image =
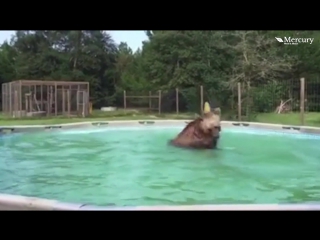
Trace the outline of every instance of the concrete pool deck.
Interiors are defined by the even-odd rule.
[[[292,204],[244,204],[210,205],[164,206],[145,206],[123,207],[116,207],[112,206],[104,207],[93,206],[82,204],[63,203],[55,200],[52,200],[14,195],[0,194],[0,210],[320,210],[320,203]],[[45,131],[58,131],[72,129],[89,129],[101,127],[127,127],[138,126],[142,127],[155,126],[180,126],[189,122],[186,120],[126,120],[124,121],[103,121],[85,122],[50,125],[30,125],[8,126],[0,126],[0,136],[9,134]],[[289,133],[320,134],[320,128],[305,126],[297,126],[249,122],[221,121],[222,128],[245,128],[267,130]]]

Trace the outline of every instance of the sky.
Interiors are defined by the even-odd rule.
[[[108,32],[112,37],[116,43],[125,42],[131,47],[133,51],[135,51],[140,47],[142,46],[142,41],[148,40],[147,39],[147,37],[144,31],[108,31]],[[13,36],[14,32],[15,31],[0,31],[0,44],[1,44],[6,40],[10,40],[12,34]]]

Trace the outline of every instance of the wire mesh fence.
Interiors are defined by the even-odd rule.
[[[200,86],[185,88],[178,88],[169,90],[155,91],[138,95],[124,93],[124,108],[137,108],[137,106],[142,106],[149,111],[155,110],[159,113],[173,113],[177,114],[190,113],[194,113],[201,114],[204,102],[208,101],[212,108],[220,107],[222,110],[222,120],[245,121],[253,121],[294,125],[305,125],[305,117],[310,115],[310,113],[315,114],[320,111],[320,95],[318,95],[320,88],[320,79],[316,78],[308,82],[303,79],[291,79],[280,81],[267,81],[243,82],[219,91],[208,86]],[[320,113],[319,119],[314,121],[320,122]]]
[[[318,76],[314,77],[309,79],[310,78],[308,78],[305,83],[305,111],[308,112],[320,112],[320,77]]]
[[[186,88],[164,89],[156,89],[152,91],[126,91],[120,92],[117,96],[120,108],[155,114],[201,114],[204,102],[208,101],[212,108],[220,107],[222,111],[222,119],[236,121],[253,121],[271,123],[295,125],[309,125],[320,126],[320,77],[305,79],[291,79],[280,81],[265,81],[245,82],[237,83],[233,86],[226,88],[217,90],[209,86],[195,86]],[[40,84],[36,83],[32,84],[25,83],[20,86],[20,81],[8,83],[2,85],[1,103],[2,112],[14,117],[19,117],[36,112],[45,112],[47,116],[55,116],[60,114],[75,115],[80,116],[89,112],[88,85],[79,86],[75,85],[68,86],[58,82],[56,87],[53,83]]]
[[[123,100],[124,105],[124,109],[128,109],[133,110],[131,109],[138,110],[144,112],[156,112],[161,113],[161,106],[160,108],[161,100],[161,91],[159,90],[157,91],[152,91],[136,92],[132,91],[128,92],[124,90],[123,95],[124,102]]]
[[[237,90],[237,121],[253,121],[284,124],[299,125],[304,125],[305,111],[305,104],[306,100],[305,95],[305,79],[292,79],[283,81],[257,82],[252,83],[248,82],[238,83]]]
[[[159,114],[164,113],[174,113],[176,114],[190,112],[200,112],[203,97],[201,97],[201,92],[202,86],[200,87],[193,87],[181,89],[178,88],[169,90],[160,90],[144,92],[131,92],[123,91],[123,108],[129,110],[133,109],[145,112],[155,112]]]

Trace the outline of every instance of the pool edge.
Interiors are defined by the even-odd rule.
[[[193,210],[202,211],[208,210],[215,211],[219,211],[236,210],[240,211],[245,210],[249,210],[253,211],[264,210],[320,210],[320,203],[298,204],[227,204],[205,205],[190,205],[168,206],[158,206],[114,207],[104,207],[92,206],[83,204],[79,204],[65,203],[54,200],[20,196],[16,195],[0,194],[0,210],[43,210],[60,211],[64,210],[85,211],[95,211],[99,210],[112,211],[165,211],[169,210],[174,211],[174,210],[179,211],[195,211]]]
[[[133,120],[99,121],[94,121],[75,123],[56,124],[44,125],[22,125],[4,126],[0,126],[0,134],[21,133],[27,132],[44,131],[51,131],[67,129],[90,128],[95,127],[93,128],[112,126],[138,126],[169,125],[180,125],[181,123],[186,124],[189,120],[150,120]],[[222,127],[240,127],[247,128],[247,127],[259,129],[274,130],[280,130],[286,132],[291,131],[289,132],[303,133],[320,134],[320,127],[302,126],[298,126],[266,123],[250,122],[223,121],[221,121]]]
[[[150,207],[146,206],[126,207],[102,207],[71,203],[65,203],[53,200],[15,195],[1,194],[0,192],[0,210],[320,210],[320,203],[306,204],[241,204],[219,205],[166,206],[156,206]],[[40,131],[50,131],[68,129],[114,126],[142,126],[147,127],[155,124],[165,126],[175,124],[179,125],[187,123],[188,120],[124,120],[120,121],[95,121],[75,123],[44,125],[30,125],[8,126],[0,126],[0,136],[3,134],[18,133]],[[251,128],[269,130],[276,130],[286,132],[312,134],[320,134],[320,128],[308,126],[298,126],[250,122],[221,121],[222,127]]]

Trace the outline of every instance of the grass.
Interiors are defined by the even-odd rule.
[[[103,112],[96,109],[90,116],[85,118],[77,117],[66,117],[62,116],[54,117],[30,118],[14,119],[4,115],[0,113],[0,126],[17,125],[39,125],[56,124],[71,123],[93,121],[102,121],[125,120],[139,120],[144,119],[144,120],[167,119],[193,119],[196,115],[193,113],[169,114],[155,114],[142,112],[135,110],[120,110],[109,112]]]
[[[266,113],[261,113],[263,114],[258,114],[255,121],[259,122],[288,125],[301,125],[300,114],[301,113],[288,113],[284,114]],[[310,112],[304,114],[305,123],[303,124],[306,126],[311,126],[320,127],[320,113],[316,112]]]
[[[0,114],[0,126],[9,125],[39,125],[56,124],[71,123],[89,121],[101,121],[124,120],[139,120],[143,119],[147,120],[164,119],[177,119],[186,120],[195,118],[195,113],[168,114],[156,114],[141,112],[137,110],[119,110],[111,112],[104,112],[96,110],[89,117],[85,118],[76,118],[78,117],[70,118],[61,116],[57,117],[53,117],[33,118],[13,119],[8,117]],[[300,125],[300,114],[298,113],[277,114],[273,113],[262,113],[257,115],[253,121],[258,122],[279,124],[290,125]],[[315,126],[320,127],[320,113],[305,113],[305,125],[311,126]],[[229,119],[222,116],[223,121]]]

